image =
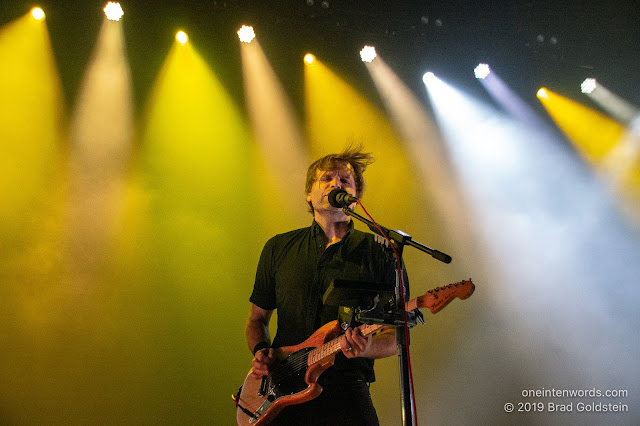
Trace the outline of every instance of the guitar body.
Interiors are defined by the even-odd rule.
[[[334,363],[335,355],[341,351],[338,321],[332,321],[323,326],[301,344],[276,349],[276,359],[269,369],[269,375],[257,379],[249,372],[238,394],[233,396],[237,409],[237,424],[241,426],[269,424],[285,406],[299,404],[314,399],[322,392],[322,387],[317,384],[318,377]],[[412,311],[418,308],[426,307],[433,313],[439,312],[455,298],[466,299],[473,293],[475,287],[471,279],[430,290],[424,295],[405,303],[405,311]],[[378,324],[364,324],[358,327],[363,336],[374,335],[384,331],[385,326]]]
[[[307,356],[309,352],[332,339],[339,334],[339,330],[337,320],[326,324],[301,344],[276,349],[276,360],[271,367],[269,376],[262,378],[256,378],[249,372],[242,386],[237,402],[238,407],[236,419],[239,426],[250,425],[266,425],[286,406],[299,404],[315,398],[322,392],[322,387],[316,383],[320,375],[328,368],[333,365],[335,353],[311,365],[307,364]],[[255,413],[259,413],[259,417],[254,417]]]

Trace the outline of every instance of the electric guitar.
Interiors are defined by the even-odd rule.
[[[320,328],[306,340],[298,345],[276,348],[276,361],[271,365],[269,374],[260,378],[255,378],[250,371],[237,395],[233,396],[237,407],[237,422],[238,426],[249,425],[264,425],[272,421],[285,406],[303,403],[315,398],[322,392],[322,387],[316,383],[320,375],[334,363],[335,355],[341,351],[338,321],[331,321]],[[406,303],[405,310],[410,311],[419,308],[427,308],[434,314],[440,311],[456,297],[466,300],[473,292],[475,287],[471,279],[436,288]],[[363,336],[374,335],[382,331],[385,326],[378,324],[359,326]]]

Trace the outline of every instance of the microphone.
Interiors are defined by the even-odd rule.
[[[328,195],[328,201],[331,206],[338,208],[349,208],[350,205],[358,201],[358,198],[348,193],[343,189],[336,188],[331,191]]]

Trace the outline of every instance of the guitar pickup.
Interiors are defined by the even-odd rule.
[[[260,396],[264,396],[267,394],[268,384],[268,378],[267,376],[263,376],[258,394]]]

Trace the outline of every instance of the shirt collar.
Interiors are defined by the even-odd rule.
[[[314,236],[315,235],[324,236],[324,231],[322,227],[313,219],[311,227],[311,230]],[[343,239],[343,240],[347,238],[351,233],[351,232],[354,228],[354,221],[350,220],[348,224],[348,228]]]

